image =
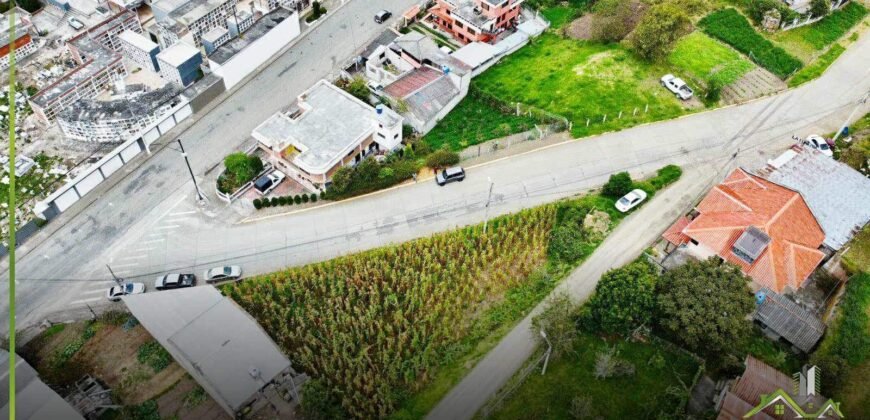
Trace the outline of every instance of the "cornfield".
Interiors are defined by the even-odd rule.
[[[465,336],[483,307],[499,300],[507,289],[523,283],[533,271],[545,262],[550,231],[555,219],[555,205],[536,208],[492,220],[486,235],[479,225],[319,263],[286,270],[225,286],[223,291],[247,310],[281,346],[295,364],[314,377],[324,380],[340,399],[345,410],[356,418],[383,418],[393,411],[402,396],[416,391],[425,385],[443,356],[442,351]]]

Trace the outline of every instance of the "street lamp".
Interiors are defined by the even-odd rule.
[[[181,154],[183,156],[196,190],[197,196],[198,201],[201,202],[205,200],[199,188],[187,156],[180,138],[176,140],[179,146]]]

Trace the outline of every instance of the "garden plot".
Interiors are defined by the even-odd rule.
[[[786,83],[765,69],[756,67],[722,90],[722,99],[725,104],[733,104],[772,94],[786,89]]]

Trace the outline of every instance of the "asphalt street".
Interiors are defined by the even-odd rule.
[[[790,92],[740,105],[553,146],[468,169],[468,180],[441,188],[429,182],[408,185],[356,199],[243,224],[227,223],[213,203],[204,209],[196,207],[182,159],[169,148],[130,175],[44,243],[32,250],[19,262],[19,324],[36,323],[63,310],[101,303],[101,294],[109,284],[105,263],[125,277],[151,283],[156,275],[172,271],[200,272],[213,265],[240,264],[246,274],[262,273],[426,235],[583,192],[601,185],[611,173],[626,170],[638,177],[653,174],[658,167],[673,163],[686,166],[688,177],[674,192],[701,190],[723,167],[736,163],[757,167],[789,145],[792,136],[835,130],[870,86],[870,44],[866,35],[850,47],[822,78]],[[352,53],[351,39],[369,39],[381,28],[371,24],[371,15],[385,4],[354,0],[242,89],[183,134],[197,173],[201,176],[249,136],[250,129],[278,109]],[[535,348],[521,324],[464,381],[433,411],[433,418],[470,418]],[[622,244],[626,256],[660,225],[666,225],[691,197],[667,200],[667,191],[618,229],[644,228],[645,237],[615,236],[608,243],[630,240],[601,248],[615,250]],[[580,283],[588,290],[598,276],[570,277],[563,288]],[[495,183],[492,206],[485,209],[489,180]],[[657,222],[649,228],[632,223],[641,215]]]

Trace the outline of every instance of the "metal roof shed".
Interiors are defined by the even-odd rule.
[[[204,286],[176,290],[125,296],[123,300],[137,319],[191,376],[232,416],[260,397],[260,391],[272,382],[282,382],[278,378],[288,373],[293,373],[289,360],[250,315],[212,286]]]
[[[768,288],[764,288],[756,294],[757,302],[756,310],[752,319],[762,324],[769,331],[784,339],[805,353],[809,353],[824,334],[825,326],[819,318],[803,307],[785,296],[774,292]]]

